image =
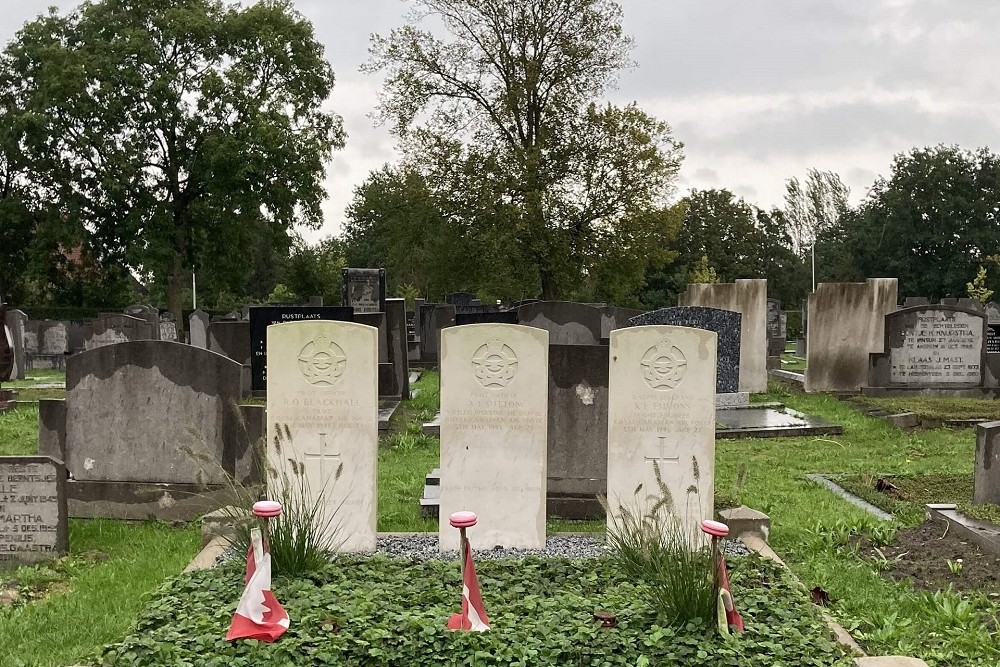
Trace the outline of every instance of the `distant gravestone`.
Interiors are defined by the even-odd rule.
[[[977,505],[989,504],[1000,505],[1000,421],[977,424],[977,441],[974,480],[973,502]]]
[[[456,307],[444,304],[425,304],[420,307],[419,313],[421,344],[421,361],[425,363],[437,363],[439,356],[439,336],[442,329],[455,325],[456,317]]]
[[[404,400],[410,398],[409,381],[409,369],[407,349],[407,329],[405,303],[405,299],[399,298],[386,299],[386,310],[385,314],[388,361],[391,365],[393,381],[392,396],[399,396]]]
[[[318,503],[331,540],[341,551],[373,551],[375,547],[377,498],[376,481],[378,443],[377,332],[374,328],[350,322],[311,320],[277,324],[266,327],[270,366],[268,382],[268,485],[271,497],[281,497],[281,488],[296,494],[304,492],[309,503]]]
[[[785,340],[784,314],[781,307],[781,303],[778,299],[768,298],[767,303],[766,324],[767,334],[768,356],[780,356],[784,352]]]
[[[470,324],[518,324],[518,316],[517,311],[495,311],[468,312],[464,313],[456,312],[455,317],[455,322],[456,326],[460,326]]]
[[[464,307],[473,305],[473,302],[478,300],[476,294],[469,292],[456,292],[445,295],[444,304]]]
[[[12,379],[17,380],[24,380],[27,366],[24,341],[25,326],[28,320],[27,316],[22,310],[7,310],[6,320],[5,324],[11,337],[11,341],[14,366],[12,374]]]
[[[630,326],[662,325],[686,327],[712,331],[717,334],[717,378],[716,391],[720,394],[736,393],[739,385],[741,342],[741,314],[732,311],[696,306],[678,306],[650,312],[631,319]]]
[[[114,344],[142,340],[152,340],[156,338],[147,319],[118,314],[101,314],[94,323],[91,335],[85,342],[85,349],[89,351],[101,347]]]
[[[46,456],[0,457],[0,569],[21,565],[27,565],[59,557],[68,550],[66,490],[66,470],[62,462]]]
[[[238,320],[223,320],[211,322],[208,329],[208,350],[223,355],[243,365],[251,363],[251,325],[249,321]]]
[[[176,323],[176,319],[172,313],[166,312],[159,317],[159,339],[167,341],[177,342],[178,338]]]
[[[441,479],[439,525],[439,542],[441,550],[458,550],[458,532],[448,524],[450,513],[472,509],[480,516],[475,538],[481,549],[496,546],[544,549],[546,533],[546,461],[548,333],[537,328],[503,324],[485,324],[449,328],[441,332]]]
[[[67,324],[62,321],[46,321],[37,322],[37,335],[38,347],[37,354],[42,355],[65,355],[69,350],[68,333]]]
[[[984,377],[985,327],[983,314],[955,306],[917,306],[896,311],[885,316],[885,352],[873,355],[869,386],[877,387],[934,388],[968,388],[982,386]]]
[[[639,326],[613,331],[610,340],[608,471],[609,528],[622,507],[644,515],[655,510],[666,520],[672,514],[686,534],[697,534],[698,522],[713,516],[715,429],[715,397],[716,333],[705,330],[670,326]],[[661,494],[658,476],[668,494]]]
[[[986,352],[991,354],[1000,353],[1000,304],[994,302],[987,304],[985,309],[987,321],[986,327]]]
[[[249,324],[246,330],[247,334],[248,356],[251,367],[251,386],[254,391],[262,391],[267,389],[267,331],[269,326],[282,323],[306,321],[334,321],[349,322],[353,320],[354,311],[349,307],[339,307],[261,306],[251,308],[249,312]],[[214,322],[210,331],[211,334],[215,326]]]
[[[158,309],[148,304],[135,304],[125,309],[124,313],[130,316],[146,320],[148,323],[152,332],[152,339],[158,339],[159,333],[159,313]]]
[[[196,347],[203,348],[208,348],[208,334],[210,323],[210,318],[208,314],[201,310],[195,310],[189,316],[189,330],[190,344]]]
[[[354,308],[354,313],[361,314],[372,313],[385,311],[385,269],[345,268],[342,271],[342,306]]]
[[[628,323],[632,318],[640,316],[646,311],[628,308],[624,308],[612,306],[605,306],[600,308],[601,314],[601,335],[602,341],[609,338],[611,331],[620,328],[624,328],[630,326]]]
[[[921,306],[930,305],[930,300],[926,297],[905,297],[903,304],[903,308],[908,308],[917,306]]]
[[[548,330],[550,344],[571,344],[594,345],[600,344],[602,331],[602,317],[601,310],[592,306],[573,302],[559,301],[542,301],[521,306],[517,309],[520,324]]]

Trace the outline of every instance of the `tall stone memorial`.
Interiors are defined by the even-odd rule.
[[[458,550],[458,532],[449,525],[449,515],[457,510],[473,510],[480,516],[475,539],[481,549],[496,546],[543,549],[546,535],[546,504],[548,332],[539,328],[508,324],[476,324],[448,328],[441,331],[441,478],[439,539],[441,550]]]
[[[295,493],[304,490],[310,501],[321,502],[331,544],[341,551],[371,551],[375,549],[377,496],[376,485],[378,439],[377,329],[352,322],[312,320],[275,324],[267,327],[268,369],[267,396],[268,487],[271,498],[280,498],[283,487]]]
[[[67,520],[67,505],[65,489],[66,474],[65,467],[61,462],[46,456],[13,456],[0,458],[0,569],[52,559],[66,552],[68,543]]]
[[[711,331],[673,326],[653,325],[614,330],[610,336],[608,481],[609,525],[623,507],[646,514],[656,508],[663,518],[676,517],[684,530],[696,536],[700,520],[713,517],[717,334]],[[663,503],[657,475],[666,487],[669,500]]]

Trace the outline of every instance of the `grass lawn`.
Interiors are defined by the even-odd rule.
[[[4,413],[0,413],[0,456],[23,455],[30,455],[37,454],[38,448],[38,407],[30,406],[19,406],[14,410]]]
[[[16,401],[37,401],[43,399],[58,399],[65,398],[65,388],[39,388],[39,385],[45,385],[59,383],[65,383],[66,376],[64,371],[54,370],[35,370],[27,372],[24,380],[11,381],[3,383],[3,388],[16,390]],[[0,436],[0,448],[3,444],[4,440]]]
[[[930,503],[954,503],[963,514],[1000,525],[1000,506],[990,504],[979,506],[972,504],[973,488],[973,474],[930,474],[918,476],[892,476],[883,478],[871,474],[834,477],[835,482],[849,491],[882,509],[901,518],[907,525],[921,522],[925,511],[924,506]],[[885,479],[899,489],[890,493],[884,493],[874,489],[877,479]]]
[[[862,404],[879,408],[893,414],[912,412],[924,419],[930,419],[939,421],[965,419],[979,419],[1000,420],[1000,400],[976,398],[946,398],[913,396],[909,397],[878,398],[870,397],[857,397],[852,400]]]

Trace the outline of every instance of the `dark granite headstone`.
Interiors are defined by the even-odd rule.
[[[602,339],[609,339],[611,330],[628,327],[628,323],[631,318],[641,315],[646,311],[641,310],[611,306],[605,306],[600,308],[602,321],[601,332]]]
[[[455,292],[446,295],[444,300],[446,304],[457,306],[469,306],[473,305],[473,301],[477,301],[477,295],[470,292]]]
[[[66,469],[62,462],[46,456],[13,456],[0,458],[0,569],[57,558],[68,550],[66,487]]]
[[[425,304],[420,307],[419,319],[420,323],[421,363],[437,363],[439,351],[439,337],[441,329],[455,325],[456,317],[456,307],[444,304]]]
[[[494,323],[507,324],[518,324],[518,315],[517,311],[489,311],[485,310],[478,312],[456,312],[455,319],[455,324],[461,326],[461,325]]]
[[[243,365],[250,364],[252,355],[250,333],[250,323],[242,320],[222,320],[210,322],[208,333],[208,344],[207,349],[227,357]]]
[[[935,306],[919,306],[898,310],[885,316],[885,352],[871,355],[869,386],[920,389],[928,388],[957,389],[983,386],[985,358],[985,318],[983,313],[956,306],[939,305]]]
[[[354,321],[354,310],[350,307],[310,307],[290,306],[284,307],[261,306],[250,308],[248,334],[249,360],[251,367],[251,386],[254,391],[266,391],[267,327],[273,324],[307,320],[344,321],[349,322]],[[210,328],[210,338],[216,325],[214,322]]]
[[[385,312],[385,269],[379,268],[374,269],[364,268],[343,268],[342,273],[342,307],[349,307],[353,309],[352,313],[363,314],[381,312]]]
[[[766,323],[768,356],[775,357],[780,357],[784,351],[785,343],[785,333],[782,325],[783,319],[783,314],[780,301],[776,299],[771,298],[767,299]]]
[[[392,394],[405,399],[409,399],[409,371],[407,349],[407,332],[405,300],[401,298],[386,299],[386,328],[388,360],[392,367],[395,389]]]
[[[602,323],[601,310],[592,306],[568,301],[541,301],[521,306],[517,309],[519,324],[545,329],[549,332],[549,345],[575,344],[580,345],[596,345],[601,343]]]
[[[993,302],[986,304],[985,311],[987,320],[986,329],[986,352],[992,354],[1000,354],[1000,304]]]
[[[718,336],[716,393],[733,393],[739,391],[740,348],[742,315],[736,312],[712,308],[695,306],[678,306],[654,311],[632,318],[629,322],[630,326],[659,325],[671,325],[697,328],[716,332]]]

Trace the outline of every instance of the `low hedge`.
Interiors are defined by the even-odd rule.
[[[787,665],[847,667],[851,662],[829,637],[827,628],[803,592],[777,566],[754,557],[738,559],[731,575],[737,602],[747,624],[747,633],[730,639],[697,622],[682,628],[658,627],[654,610],[646,606],[635,584],[625,580],[610,560],[526,559],[522,561],[480,561],[477,569],[492,630],[485,633],[450,632],[444,628],[449,615],[461,609],[458,563],[410,562],[380,557],[342,557],[309,578],[275,579],[273,588],[292,619],[291,629],[274,644],[223,640],[242,587],[242,562],[230,562],[215,569],[182,575],[161,588],[139,619],[133,635],[103,651],[101,665],[256,667],[296,665],[381,665],[385,666],[498,665],[545,666],[549,665],[723,667]],[[616,612],[619,626],[603,630],[591,617],[598,609]]]

